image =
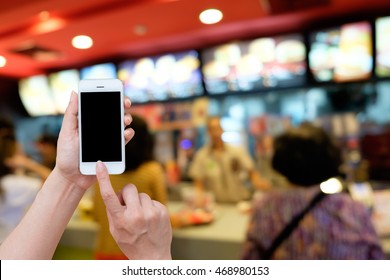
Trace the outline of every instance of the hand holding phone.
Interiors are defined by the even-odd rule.
[[[78,111],[80,151],[79,165],[81,173],[87,175],[96,175],[96,162],[100,160],[104,162],[110,174],[118,174],[123,173],[125,166],[125,156],[124,149],[125,145],[124,132],[123,85],[121,81],[117,79],[89,79],[79,81],[79,109]]]

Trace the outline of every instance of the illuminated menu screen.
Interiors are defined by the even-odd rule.
[[[112,79],[117,78],[116,66],[112,63],[105,63],[101,64],[98,64],[85,67],[80,70],[80,78],[83,79]]]
[[[288,87],[302,85],[306,82],[306,50],[302,35],[293,35],[268,38],[261,38],[249,41],[243,41],[226,44],[207,49],[202,52],[203,72],[206,88],[210,94],[222,94],[228,92],[242,92],[253,91],[270,88]]]
[[[200,63],[197,51],[189,51],[184,52],[153,57],[146,57],[135,60],[128,60],[118,65],[118,78],[124,82],[124,87],[125,93],[134,103],[143,103],[151,101],[162,101],[201,95],[203,94],[202,77],[200,70]]]
[[[315,80],[321,82],[331,81],[340,82],[360,80],[364,80],[370,78],[373,67],[373,59],[372,40],[371,27],[369,22],[359,22],[357,23],[346,24],[337,28],[329,29],[311,33],[310,39],[309,66]]]
[[[78,70],[70,69],[71,70],[66,70],[53,73],[48,76],[49,82],[55,105],[59,113],[64,113],[68,105],[70,97],[72,91],[78,92],[78,84],[80,79]]]
[[[39,75],[19,80],[19,94],[22,102],[27,112],[32,116],[52,115],[58,113],[57,109],[54,102],[51,91],[48,81],[47,76],[43,75]]]
[[[380,77],[390,77],[390,17],[383,17],[376,20],[376,75]]]

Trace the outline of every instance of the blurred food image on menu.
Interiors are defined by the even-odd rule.
[[[97,64],[88,66],[81,69],[80,72],[80,78],[83,79],[104,79],[117,78],[117,72],[116,67],[114,63],[100,63],[102,64]]]
[[[71,93],[73,91],[78,92],[78,84],[80,79],[79,76],[79,72],[75,69],[71,69],[69,70],[65,70],[50,74],[48,78],[50,86],[52,90],[53,98],[56,106],[59,113],[64,114],[68,104]]]
[[[200,62],[196,51],[189,51],[180,53],[170,54],[154,57],[146,57],[135,60],[128,60],[120,63],[118,71],[118,78],[124,82],[125,94],[130,97],[134,103],[144,103],[150,101],[165,101],[170,99],[181,98],[196,96],[203,94],[202,77],[200,71]]]
[[[376,19],[376,55],[376,74],[380,77],[390,77],[390,17],[384,17]]]
[[[369,23],[361,23],[346,25],[341,29],[340,38],[340,47],[339,45],[340,55],[337,61],[335,73],[335,81],[343,81],[369,78],[373,65],[372,58],[371,35],[371,28]]]
[[[306,65],[305,60],[306,50],[303,39],[300,35],[290,35],[271,38],[261,38],[248,41],[235,42],[210,48],[202,52],[202,59],[204,63],[203,70],[206,88],[210,94],[218,94],[226,92],[239,92],[252,91],[267,88],[272,88],[302,85],[305,83]]]
[[[58,113],[53,99],[47,76],[43,75],[39,75],[21,79],[19,82],[19,92],[21,100],[26,109],[30,116],[34,116],[53,115]]]
[[[315,80],[322,82],[329,81],[341,82],[368,79],[373,68],[373,57],[371,28],[369,22],[359,22],[357,23],[345,24],[340,27],[312,33],[310,38],[311,44],[311,50],[309,54],[309,66],[313,74]]]

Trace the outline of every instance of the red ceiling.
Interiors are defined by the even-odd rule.
[[[7,57],[7,65],[0,69],[0,76],[19,78],[66,68],[81,67],[91,63],[123,57],[130,58],[192,48],[200,48],[225,41],[302,30],[312,27],[314,23],[322,21],[330,25],[337,20],[350,16],[363,18],[378,15],[390,15],[390,0],[384,0],[183,0],[18,0],[11,0],[0,2],[0,55]],[[12,51],[26,48],[36,46],[56,51],[60,55],[41,61]],[[202,25],[198,19],[199,12],[207,8],[219,8],[224,14],[223,20],[215,25]],[[51,19],[62,20],[63,26],[56,30],[43,32],[38,30],[40,22],[38,14],[43,11],[48,11]],[[76,50],[71,45],[72,36],[84,34],[92,37],[95,44],[90,50]],[[146,27],[146,34],[138,35],[133,31],[138,24]],[[311,4],[323,4],[316,7]]]

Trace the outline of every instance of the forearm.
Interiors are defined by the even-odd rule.
[[[42,187],[30,209],[17,227],[3,243],[0,248],[0,259],[51,259],[54,253],[60,239],[70,219],[85,191],[67,180],[55,169],[54,169]]]

